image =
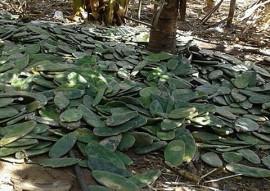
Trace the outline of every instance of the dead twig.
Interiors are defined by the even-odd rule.
[[[201,188],[214,191],[221,191],[220,189],[213,187],[201,185],[189,184],[185,182],[165,182],[166,184],[164,185],[169,186],[171,187],[168,188],[172,189],[176,189],[180,187],[177,187],[177,186],[195,188]],[[163,188],[161,189],[158,190],[167,190]],[[174,186],[171,186],[172,184]]]
[[[201,176],[200,178],[203,179],[210,175],[218,170],[218,168],[216,168],[207,173]]]
[[[270,0],[266,0],[268,1],[261,2],[259,1],[253,4],[250,8],[245,11],[245,15],[241,18],[240,17],[240,21],[242,21],[252,16],[256,11],[259,7],[263,6],[268,3],[270,3]]]
[[[172,171],[176,172],[183,177],[188,180],[196,184],[199,184],[201,180],[201,179],[198,175],[188,172],[184,170],[182,170],[177,167],[169,167]]]
[[[207,22],[214,12],[216,12],[221,5],[223,1],[224,0],[220,0],[219,3],[218,3],[213,7],[214,8],[210,10],[209,13],[208,12],[202,20],[202,24],[205,24]]]
[[[204,183],[208,183],[217,182],[225,179],[232,178],[238,176],[242,176],[242,174],[234,174],[236,175],[232,175],[220,178],[216,179],[208,180],[209,181],[204,181]]]
[[[124,16],[124,18],[132,21],[135,22],[142,24],[146,26],[151,27],[151,24],[144,22],[133,18],[127,17],[129,16]]]

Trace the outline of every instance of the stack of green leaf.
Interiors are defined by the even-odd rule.
[[[190,60],[180,55],[173,55],[165,53],[152,54],[144,50],[143,44],[136,37],[141,29],[133,28],[108,28],[96,26],[80,27],[49,24],[25,24],[10,20],[0,19],[0,92],[0,157],[8,161],[7,156],[25,159],[48,152],[49,159],[38,161],[41,165],[55,168],[77,164],[90,169],[94,178],[102,185],[114,190],[137,190],[156,180],[162,173],[157,169],[134,175],[126,169],[126,165],[132,165],[132,160],[124,151],[131,150],[138,155],[159,151],[163,154],[165,163],[170,166],[178,166],[192,161],[199,157],[206,163],[214,167],[225,165],[229,171],[255,177],[270,177],[270,155],[264,154],[257,156],[258,150],[270,150],[270,124],[268,118],[270,110],[270,86],[268,82],[270,75],[267,71],[251,62],[243,62],[231,56],[193,48],[193,59]],[[68,154],[73,147],[82,153],[82,158],[71,158]],[[96,189],[101,187],[92,186]]]

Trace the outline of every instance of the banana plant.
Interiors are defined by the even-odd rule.
[[[73,0],[73,15],[77,15],[77,16],[82,14],[82,12],[87,12],[88,14],[88,20],[95,21],[100,23],[104,23],[107,25],[121,25],[125,22],[124,17],[126,15],[128,8],[129,0]]]
[[[83,6],[83,0],[73,0],[73,15],[79,15],[82,10],[84,9]]]

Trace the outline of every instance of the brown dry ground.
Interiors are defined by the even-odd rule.
[[[265,191],[270,190],[270,180],[265,178],[250,178],[238,176],[210,183],[204,181],[227,177],[232,174],[221,169],[216,169],[216,171],[208,176],[198,185],[180,175],[177,170],[168,168],[163,162],[162,153],[158,152],[146,155],[138,156],[132,153],[128,153],[134,161],[134,164],[127,168],[133,172],[143,172],[152,169],[158,168],[162,170],[162,175],[155,183],[144,190],[169,190],[186,191],[213,190],[236,191]],[[256,47],[257,48],[270,48],[270,34],[266,31],[255,28],[250,29],[244,32],[245,28],[244,23],[234,22],[233,28],[218,27],[213,27],[216,23],[225,19],[228,13],[229,4],[228,0],[225,0],[220,10],[212,16],[206,25],[201,25],[201,19],[206,14],[201,10],[204,6],[201,0],[188,0],[186,23],[179,22],[178,27],[182,35],[193,35],[194,37],[202,39],[208,42],[213,42],[221,44],[237,44]],[[43,168],[37,165],[29,164],[14,164],[0,161],[0,191],[12,191],[12,187],[11,178],[23,179],[28,182],[38,183],[53,182],[57,180],[67,180],[73,183],[72,191],[80,191],[73,168],[61,168],[57,169]],[[55,0],[26,0],[26,16],[31,19],[52,20],[55,11],[62,11],[65,17],[71,15],[72,11],[71,1]],[[202,176],[210,172],[214,169],[204,164],[197,159],[192,162],[181,166],[181,170],[191,173],[195,176]],[[151,20],[152,12],[148,0],[143,6],[141,20],[148,22]],[[251,0],[240,0],[236,12],[236,18],[253,1]],[[245,52],[236,55],[243,59],[249,58],[255,61],[264,59],[264,57],[256,54],[246,54]],[[87,183],[91,185],[95,183],[91,176],[90,172],[86,169],[82,169]],[[135,17],[137,6],[133,1],[130,12],[129,10],[129,15]],[[15,4],[10,11],[16,13],[22,11]],[[43,158],[47,156],[42,156],[38,158]]]

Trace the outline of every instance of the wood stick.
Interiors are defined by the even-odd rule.
[[[138,23],[145,25],[149,27],[153,26],[150,24],[136,19],[125,16],[124,17],[124,18]]]
[[[181,170],[180,168],[176,167],[172,167],[168,166],[168,168],[175,172],[179,173],[179,175],[180,175],[186,179],[198,185],[200,184],[201,180],[201,178],[197,175],[189,172],[185,170]]]
[[[208,183],[217,182],[225,179],[237,177],[238,176],[242,176],[242,174],[234,174],[236,175],[232,175],[224,177],[219,178],[206,181],[204,181],[204,183]]]
[[[214,12],[216,12],[221,5],[223,1],[224,0],[220,0],[219,3],[216,4],[209,12],[209,14],[208,12],[202,20],[202,24],[205,24],[210,18]]]
[[[207,173],[201,176],[200,178],[203,179],[213,173],[217,171],[219,169],[217,168],[214,169]]]

